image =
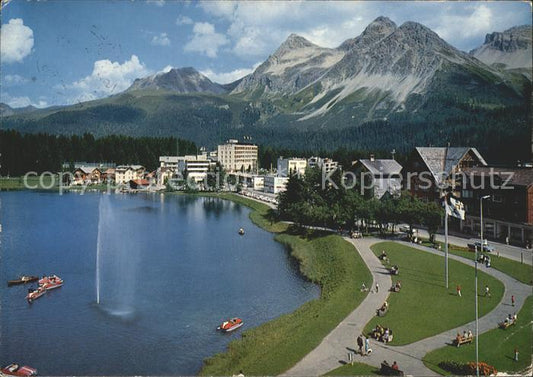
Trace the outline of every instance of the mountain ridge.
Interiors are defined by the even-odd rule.
[[[123,93],[107,98],[58,109],[40,111],[3,117],[2,129],[12,128],[27,132],[78,133],[89,132],[99,135],[118,133],[142,136],[150,135],[183,137],[211,147],[225,138],[254,135],[256,142],[294,147],[330,148],[339,146],[369,149],[383,146],[403,151],[415,145],[437,144],[443,140],[464,143],[494,151],[502,148],[502,144],[521,146],[509,149],[509,158],[526,159],[530,111],[528,99],[531,92],[531,81],[521,73],[504,70],[487,65],[475,57],[452,46],[427,27],[415,22],[406,22],[399,26],[386,17],[377,17],[359,36],[345,41],[335,48],[321,47],[293,33],[253,72],[232,83],[220,86],[190,67],[174,69],[137,80]]]

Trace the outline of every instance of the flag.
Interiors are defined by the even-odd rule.
[[[444,197],[443,206],[445,208],[446,212],[449,216],[455,217],[460,219],[463,220],[465,219],[465,213],[464,204],[456,198],[455,198],[450,194],[449,194]]]

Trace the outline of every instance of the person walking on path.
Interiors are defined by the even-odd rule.
[[[462,297],[461,292],[461,286],[459,285],[458,284],[456,288],[457,292],[457,295],[460,297]]]
[[[514,352],[514,361],[518,361],[519,354],[518,347],[515,347]]]
[[[491,297],[490,290],[491,289],[487,286],[489,285],[485,285],[485,297]]]
[[[368,356],[371,351],[370,349],[369,338],[365,338],[365,355],[367,355]]]
[[[378,293],[379,291],[379,285],[380,284],[376,283],[375,288],[375,292]]]
[[[361,335],[357,337],[357,343],[358,349],[360,354],[363,355],[363,348],[364,344],[363,340],[363,336],[361,333]]]
[[[511,301],[513,308],[515,305],[515,297],[513,294],[511,297]]]

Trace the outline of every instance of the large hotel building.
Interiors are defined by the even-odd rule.
[[[226,144],[218,145],[218,160],[224,169],[229,172],[246,171],[257,171],[258,155],[258,148],[256,145],[243,143],[239,143],[238,140],[229,139]]]

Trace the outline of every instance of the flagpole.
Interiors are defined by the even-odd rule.
[[[446,207],[445,214],[445,282],[447,290],[449,288],[448,269],[448,210]]]

